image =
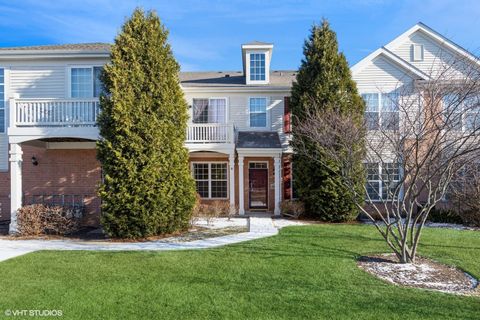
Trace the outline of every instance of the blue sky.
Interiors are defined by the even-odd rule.
[[[480,46],[480,1],[476,0],[338,0],[334,1],[260,0],[223,1],[219,0],[192,1],[186,0],[149,1],[105,0],[59,1],[43,0],[0,0],[0,46],[9,46],[90,42],[111,42],[125,19],[137,5],[147,9],[155,9],[170,32],[170,40],[175,54],[184,71],[221,70],[241,70],[240,44],[253,40],[274,42],[272,68],[277,69],[296,69],[300,64],[304,39],[308,36],[310,26],[324,17],[328,19],[338,36],[340,47],[352,65],[372,51],[388,42],[420,20],[469,50],[478,53]]]

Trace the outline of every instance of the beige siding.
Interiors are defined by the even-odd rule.
[[[358,73],[354,75],[354,79],[357,83],[358,90],[362,93],[371,92],[389,92],[394,90],[398,90],[402,91],[407,84],[407,86],[412,83],[412,78],[402,69],[384,57],[380,56],[372,61],[372,63],[367,66]]]
[[[283,129],[284,99],[285,96],[290,95],[288,92],[271,94],[272,92],[251,93],[247,92],[237,93],[239,92],[229,92],[221,93],[212,91],[211,93],[195,93],[186,91],[185,96],[188,104],[192,106],[194,98],[205,98],[222,97],[227,98],[228,111],[227,112],[228,121],[234,124],[236,131],[261,130],[276,131],[279,133],[280,139],[283,145],[286,145],[286,138]],[[267,112],[267,128],[251,128],[249,125],[249,97],[266,97],[268,101]],[[192,115],[192,107],[190,110],[190,115]]]
[[[421,31],[417,31],[411,35],[395,47],[389,49],[401,58],[414,66],[429,76],[436,77],[440,72],[444,72],[446,70],[451,70],[455,74],[462,73],[462,69],[465,70],[465,66],[463,66],[458,61],[459,58],[451,51],[426,35]],[[412,45],[414,44],[423,45],[423,61],[413,61],[413,52]]]
[[[20,98],[64,98],[66,93],[66,70],[65,66],[50,66],[46,67],[38,66],[15,66],[10,69],[10,94],[18,94]]]

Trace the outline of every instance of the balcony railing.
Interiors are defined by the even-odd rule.
[[[100,109],[98,99],[15,99],[10,99],[10,119],[12,127],[72,127],[95,126]]]
[[[234,132],[233,125],[231,124],[206,123],[204,124],[189,124],[187,130],[186,144],[207,143],[233,143],[234,137]]]

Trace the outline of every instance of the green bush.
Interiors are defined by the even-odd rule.
[[[325,221],[340,222],[354,219],[358,213],[358,209],[354,202],[363,200],[365,177],[361,158],[352,166],[356,170],[351,170],[348,177],[342,177],[342,164],[328,157],[326,150],[310,138],[302,134],[300,126],[296,126],[297,123],[303,123],[309,119],[312,114],[321,114],[327,111],[334,111],[352,120],[353,125],[363,129],[365,105],[357,90],[356,85],[352,78],[348,63],[343,53],[339,52],[336,34],[325,19],[320,26],[314,25],[303,49],[304,57],[292,88],[291,105],[293,120],[293,136],[292,145],[295,152],[293,159],[294,165],[295,186],[301,200],[305,205],[306,214]],[[364,141],[355,141],[354,148],[361,152],[365,149]],[[339,149],[337,154],[349,154],[348,150]],[[345,180],[352,181],[350,188],[345,185]]]
[[[123,238],[142,238],[187,229],[195,201],[195,185],[188,166],[188,152],[184,145],[188,114],[188,107],[179,83],[178,75],[180,68],[167,41],[168,32],[154,12],[145,13],[137,8],[130,19],[126,21],[111,50],[111,63],[106,65],[102,77],[106,93],[101,98],[101,112],[98,122],[101,139],[97,142],[98,158],[101,163],[104,177],[99,193],[102,200],[102,223],[106,232],[110,237]]]
[[[463,220],[459,214],[456,211],[448,209],[441,209],[433,208],[430,212],[428,218],[429,221],[437,223],[446,223],[459,224],[463,224]]]

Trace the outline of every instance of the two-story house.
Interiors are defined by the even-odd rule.
[[[10,231],[16,228],[16,210],[24,204],[41,202],[78,205],[84,208],[86,224],[95,225],[99,223],[100,203],[95,190],[101,179],[101,167],[96,159],[95,144],[99,133],[95,124],[99,109],[100,82],[98,77],[102,66],[109,61],[110,45],[100,43],[6,48],[0,49],[0,182],[1,220],[11,220]],[[288,99],[296,71],[272,71],[271,66],[273,44],[253,41],[241,46],[243,71],[195,72],[181,72],[180,79],[191,115],[186,134],[186,146],[190,152],[190,165],[198,193],[204,201],[221,200],[237,207],[240,215],[258,211],[279,215],[281,199],[293,198],[291,152],[289,142],[291,131]],[[387,123],[384,119],[398,119],[397,111],[386,102],[394,97],[398,88],[420,79],[428,79],[428,73],[437,62],[447,55],[472,56],[467,51],[426,26],[419,23],[384,47],[380,48],[352,67],[352,74],[361,93],[367,102],[367,118],[372,130]],[[372,196],[382,195],[382,181],[368,181],[379,189]],[[369,169],[376,171],[377,178],[384,169],[377,163],[372,163]]]
[[[101,167],[96,159],[95,142],[99,136],[96,120],[99,112],[99,98],[102,88],[99,78],[102,66],[109,61],[110,45],[100,43],[8,48],[0,49],[0,134],[0,201],[2,205],[1,220],[11,219],[10,231],[16,228],[16,210],[25,204],[36,203],[66,204],[84,208],[84,224],[95,225],[99,224],[100,202],[95,191],[101,179]],[[190,152],[190,164],[198,193],[204,201],[227,201],[237,208],[240,215],[256,211],[280,214],[279,204],[283,197],[291,197],[288,136],[290,132],[288,109],[288,98],[295,73],[291,71],[271,71],[273,44],[253,42],[241,45],[243,72],[184,72],[179,75],[191,115],[186,134],[186,146]]]

